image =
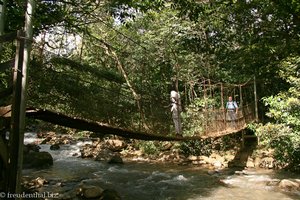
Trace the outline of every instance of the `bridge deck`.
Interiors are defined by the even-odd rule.
[[[154,134],[135,131],[114,127],[104,124],[97,122],[84,119],[80,119],[75,117],[71,117],[63,114],[47,110],[43,110],[31,108],[32,109],[27,109],[26,114],[27,117],[41,120],[55,124],[63,126],[77,129],[81,130],[85,130],[93,132],[100,137],[104,137],[104,135],[109,134],[115,135],[127,138],[146,140],[172,141],[179,141],[196,140],[210,138],[215,137],[219,137],[230,134],[236,133],[246,128],[246,124],[243,118],[237,120],[236,126],[232,127],[229,123],[223,120],[217,123],[220,124],[219,128],[223,126],[223,130],[217,130],[210,127],[211,131],[201,134],[189,137],[184,137],[166,134]],[[0,116],[8,118],[11,116],[10,106],[8,106],[0,109]]]

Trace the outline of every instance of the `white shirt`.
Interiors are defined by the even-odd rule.
[[[228,101],[226,105],[226,108],[230,110],[233,110],[238,108],[237,103],[234,101]]]

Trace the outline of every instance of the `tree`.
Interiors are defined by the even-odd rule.
[[[280,63],[280,76],[290,84],[288,91],[282,91],[276,95],[264,98],[264,102],[269,109],[267,115],[274,120],[273,121],[257,128],[257,134],[260,139],[262,145],[275,149],[274,153],[280,167],[288,167],[300,170],[300,98],[300,80],[299,76],[300,62],[300,56],[288,58]]]
[[[5,17],[6,4],[6,0],[2,0],[4,1],[1,1],[0,8],[0,35],[3,35],[4,31]]]

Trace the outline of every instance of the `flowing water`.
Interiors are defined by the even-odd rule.
[[[82,181],[92,181],[96,182],[104,189],[110,188],[116,190],[124,200],[199,200],[203,199],[220,200],[283,200],[300,199],[300,192],[283,192],[275,186],[268,186],[267,183],[275,179],[290,178],[300,178],[298,175],[285,173],[285,174],[269,170],[257,170],[247,171],[246,173],[236,174],[234,170],[226,170],[210,175],[207,169],[190,166],[183,166],[167,164],[155,164],[131,162],[123,165],[112,165],[102,162],[78,158],[71,156],[75,153],[79,153],[80,146],[86,143],[80,142],[75,145],[63,145],[60,150],[54,151],[49,150],[50,145],[41,145],[41,151],[47,151],[51,153],[54,159],[54,165],[49,168],[41,170],[24,170],[23,174],[32,178],[40,177],[44,178],[50,182],[47,186],[43,187],[40,191],[56,192],[60,194],[66,193],[71,190]],[[27,134],[25,142],[32,142],[33,135]],[[55,184],[50,184],[52,183],[63,182],[63,186]]]

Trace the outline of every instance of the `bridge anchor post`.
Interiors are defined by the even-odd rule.
[[[33,21],[32,19],[35,6],[35,0],[27,0],[27,7],[25,15],[25,24],[24,31],[18,31],[17,40],[17,49],[15,61],[15,65],[13,73],[13,96],[12,105],[11,124],[11,128],[9,136],[8,151],[8,167],[5,179],[6,183],[6,192],[17,194],[21,193],[21,183],[23,156],[23,147],[24,141],[25,123],[26,101],[27,79],[27,74],[30,57],[31,46],[33,35]]]

